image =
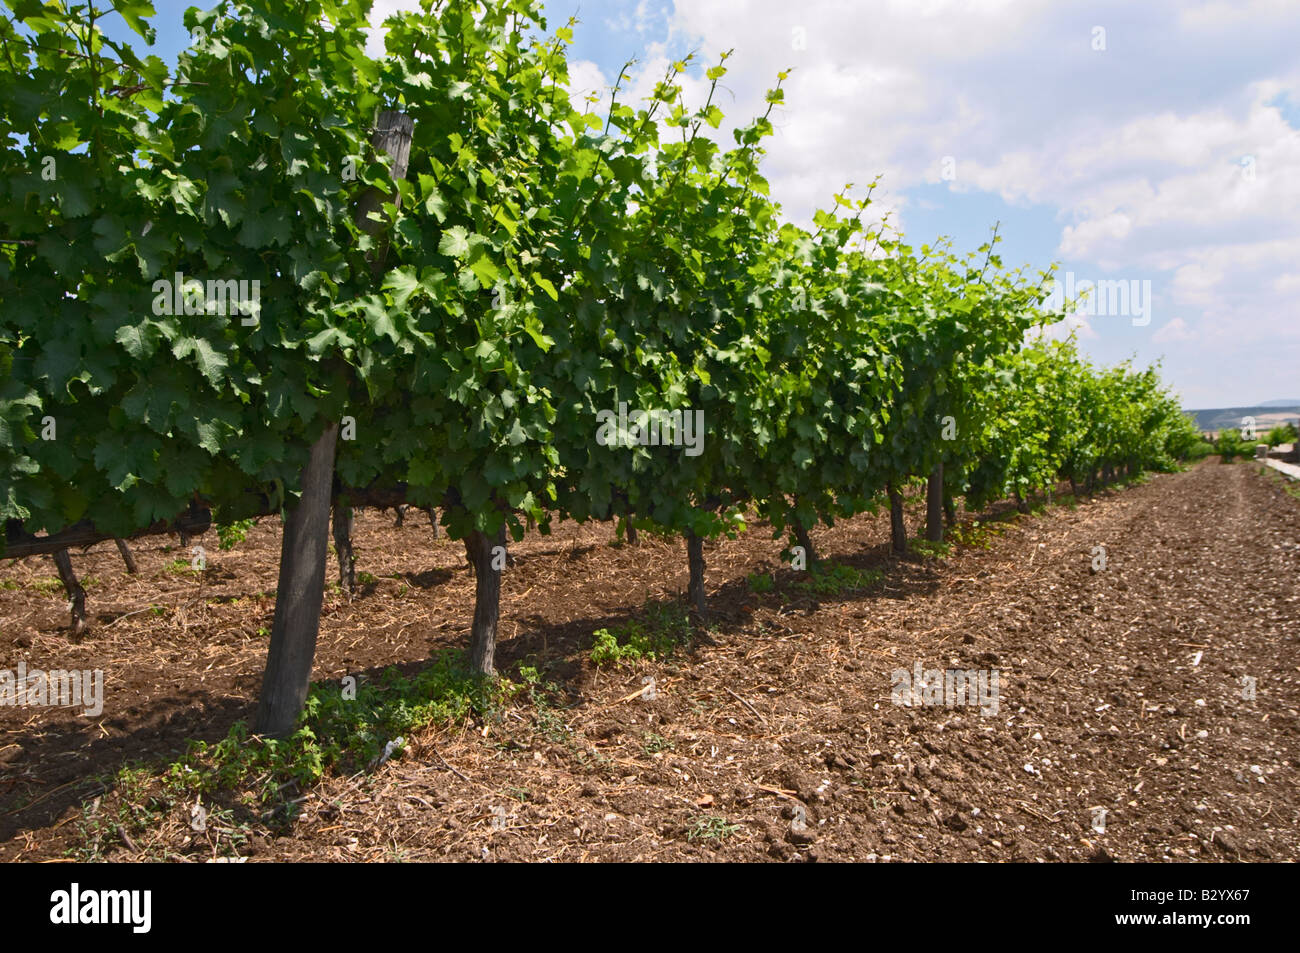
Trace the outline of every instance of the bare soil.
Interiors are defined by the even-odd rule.
[[[588,658],[593,632],[635,616],[647,602],[680,598],[687,584],[684,544],[643,536],[639,546],[614,546],[609,524],[563,525],[514,545],[503,587],[500,669],[534,664],[559,687],[553,709],[519,701],[499,719],[430,730],[375,772],[329,779],[301,796],[292,826],[247,827],[238,852],[252,860],[1294,861],[1300,858],[1300,730],[1300,502],[1253,464],[1210,463],[1029,517],[1004,512],[983,544],[962,545],[947,560],[890,557],[887,513],[812,531],[822,558],[886,572],[882,583],[844,596],[813,598],[791,589],[797,575],[777,562],[781,545],[764,526],[705,547],[714,631],[666,662],[597,668]],[[0,668],[103,669],[105,711],[90,719],[65,708],[0,707],[0,859],[61,860],[77,845],[84,806],[122,796],[97,781],[127,762],[178,756],[189,738],[216,740],[254,712],[273,610],[281,527],[266,519],[232,552],[203,537],[208,569],[189,573],[190,551],[172,537],[134,543],[141,574],[128,577],[112,543],[72,556],[93,618],[85,636],[75,640],[51,559],[33,558],[0,565]],[[466,645],[474,591],[461,543],[435,539],[423,513],[394,528],[391,514],[367,510],[357,516],[355,546],[364,583],[355,597],[327,592],[314,677],[372,676],[392,664],[411,671],[434,650]],[[922,667],[999,671],[998,708],[894,705],[892,671]],[[203,859],[218,851],[188,828],[186,805],[175,805],[149,835],[100,846],[106,860]],[[778,569],[776,592],[752,593],[746,574]],[[908,523],[918,529],[922,504],[911,501]],[[657,697],[634,694],[653,676]]]

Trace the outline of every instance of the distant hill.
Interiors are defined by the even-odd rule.
[[[1300,417],[1300,401],[1289,402],[1271,401],[1266,403],[1248,407],[1242,407],[1211,409],[1189,409],[1185,411],[1195,417],[1198,429],[1205,431],[1217,431],[1227,428],[1240,428],[1243,417],[1254,417],[1258,431],[1265,431],[1288,421],[1294,421]]]

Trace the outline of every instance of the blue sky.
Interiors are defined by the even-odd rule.
[[[734,48],[721,106],[737,124],[763,112],[762,95],[782,69],[795,68],[768,147],[767,176],[789,219],[804,222],[848,181],[864,185],[883,175],[874,210],[900,226],[914,245],[951,235],[959,249],[974,249],[1000,221],[1003,263],[1042,269],[1055,262],[1078,281],[1119,280],[1150,291],[1145,317],[1099,313],[1073,315],[1052,333],[1073,329],[1084,349],[1098,362],[1163,360],[1164,374],[1191,407],[1235,406],[1300,395],[1300,162],[1300,3],[1284,0],[839,0],[555,0],[546,6],[552,29],[575,13],[580,20],[571,54],[574,91],[605,90],[627,58],[637,58],[630,97],[644,96],[669,61],[696,49],[702,58],[685,91],[703,101],[703,69]],[[184,38],[179,14],[189,3],[160,0],[158,54],[172,62]],[[414,0],[377,0],[377,19]]]

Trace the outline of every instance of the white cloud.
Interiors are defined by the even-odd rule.
[[[1182,317],[1175,317],[1160,328],[1152,335],[1152,342],[1157,343],[1180,342],[1191,340],[1195,337]]]
[[[1035,337],[1040,336],[1048,340],[1065,340],[1073,337],[1077,340],[1097,340],[1097,333],[1092,327],[1086,315],[1074,313],[1065,316],[1062,320],[1041,329],[1031,329],[1030,336]]]
[[[611,84],[597,64],[586,60],[579,60],[569,62],[569,93],[575,107],[581,109],[587,96],[593,95],[606,102]]]

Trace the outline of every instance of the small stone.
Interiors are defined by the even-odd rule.
[[[796,829],[792,827],[788,833],[787,838],[790,843],[799,846],[811,845],[815,840],[815,836],[810,828],[804,827]]]

